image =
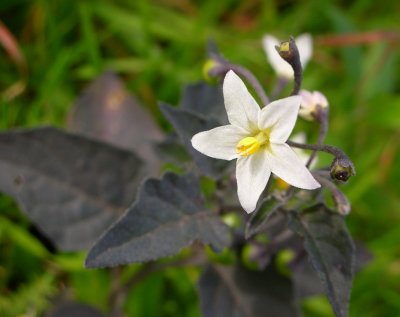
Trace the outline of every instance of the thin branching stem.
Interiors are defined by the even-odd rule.
[[[292,96],[298,94],[300,90],[303,76],[303,71],[297,46],[293,37],[290,37],[290,41],[282,42],[280,46],[276,46],[277,51],[281,57],[283,59],[290,64],[294,72],[294,85],[293,89],[291,93]]]
[[[264,106],[268,104],[269,104],[269,99],[260,83],[257,79],[249,70],[242,66],[233,64],[228,64],[227,67],[232,70],[239,75],[240,75],[245,78],[248,82],[254,89],[259,97],[261,101]]]
[[[285,142],[290,146],[303,149],[309,150],[320,151],[328,153],[334,155],[335,157],[348,159],[348,156],[340,149],[336,147],[329,145],[321,144],[323,145],[313,144],[308,144],[298,143],[289,140]]]

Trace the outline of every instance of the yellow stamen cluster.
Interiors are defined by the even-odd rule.
[[[246,137],[239,141],[239,142],[236,147],[236,151],[238,155],[244,156],[248,156],[253,154],[257,152],[260,148],[260,147],[265,145],[269,143],[269,135],[268,131],[263,131],[265,132],[260,132],[254,137]]]
[[[248,156],[255,153],[259,150],[260,146],[260,144],[258,140],[254,137],[246,137],[239,141],[239,142],[236,147],[237,154],[241,155],[242,156]]]

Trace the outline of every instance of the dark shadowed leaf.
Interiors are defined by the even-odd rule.
[[[354,245],[346,227],[342,216],[332,212],[325,205],[319,204],[305,210],[301,213],[291,212],[289,216],[289,227],[295,232],[304,238],[304,246],[310,258],[312,264],[322,282],[325,291],[337,317],[343,317],[348,316],[348,306],[355,262]]]
[[[278,211],[282,204],[279,200],[272,196],[266,198],[252,215],[246,224],[245,234],[245,238],[248,239],[254,235],[266,231],[270,219],[273,214]]]
[[[108,71],[96,79],[83,93],[76,103],[69,119],[69,125],[72,131],[102,141],[133,151],[143,159],[150,165],[150,170],[156,175],[160,163],[152,147],[154,143],[162,140],[163,134],[150,115],[139,103],[125,88],[123,82],[112,72]]]
[[[46,317],[103,317],[104,315],[98,310],[88,305],[83,304],[79,303],[70,302],[68,303],[64,303],[55,308],[49,313],[44,316]]]
[[[161,111],[173,126],[183,142],[186,148],[201,171],[206,174],[217,178],[229,166],[229,162],[221,160],[214,159],[206,156],[194,149],[191,144],[191,139],[196,133],[214,128],[220,125],[215,119],[206,119],[189,111],[173,107],[166,104],[160,104]]]
[[[241,266],[226,266],[214,265],[208,267],[203,273],[199,281],[198,286],[200,295],[201,309],[204,317],[219,317],[223,316],[238,317],[294,317],[298,315],[292,296],[293,291],[290,279],[281,275],[275,270],[274,265],[270,265],[265,271],[253,271]]]
[[[28,216],[55,245],[63,250],[78,250],[88,248],[112,222],[117,219],[133,200],[142,177],[142,161],[131,152],[112,147],[106,144],[90,140],[80,136],[69,134],[53,128],[39,128],[37,129],[16,131],[0,134],[0,190],[14,197],[18,202],[22,210],[26,212]]]
[[[229,245],[229,234],[228,229],[214,212],[205,209],[200,191],[198,180],[191,174],[180,176],[167,172],[161,180],[155,179],[148,179],[141,187],[137,201],[129,208],[127,212],[95,245],[90,251],[86,261],[86,267],[110,267],[135,262],[148,261],[177,254],[182,248],[187,246],[197,239],[220,250]]]
[[[283,249],[290,249],[297,254],[299,251],[303,250],[301,239],[287,227],[288,218],[287,215],[287,211],[281,208],[278,208],[269,213],[266,213],[264,218],[261,217],[259,225],[254,228],[263,229],[256,233],[265,233],[268,238],[268,242],[266,244],[260,243],[256,240],[249,241],[253,248],[253,251],[250,258],[257,264],[259,268],[265,268],[271,261],[276,254],[278,252]],[[273,206],[274,203],[271,205],[268,201],[266,206]]]
[[[292,277],[295,290],[296,299],[301,300],[307,297],[314,296],[314,295],[323,294],[324,290],[320,279],[319,278],[317,272],[313,268],[309,260],[306,256],[302,256],[301,259],[296,261],[295,265],[291,265],[293,273]],[[356,272],[360,271],[372,258],[370,251],[359,241],[355,241],[355,256],[356,260],[355,271]]]
[[[303,256],[300,261],[299,259],[294,268],[292,265],[292,272],[293,270],[292,278],[294,286],[295,296],[298,301],[300,301],[308,297],[320,294],[324,292],[322,284],[316,272],[313,268],[307,256]]]
[[[156,144],[154,148],[156,152],[162,160],[162,161],[177,164],[191,163],[191,158],[185,148],[179,140],[176,134],[174,133],[169,135],[162,141]]]
[[[207,84],[203,82],[198,83],[186,86],[183,93],[181,103],[181,108],[192,112],[205,118],[212,118],[218,121],[220,125],[223,124],[228,124],[227,114],[225,109],[222,90],[220,86],[212,86]]]

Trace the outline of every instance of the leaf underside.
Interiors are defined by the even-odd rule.
[[[215,213],[204,208],[198,181],[192,174],[181,176],[167,172],[161,180],[155,179],[149,179],[142,185],[136,202],[130,207],[125,215],[100,239],[90,251],[86,261],[86,267],[110,267],[135,262],[143,262],[174,255],[195,240],[199,240],[206,244],[210,244],[217,249],[221,249],[229,245],[229,234],[228,229],[219,219]]]
[[[301,213],[293,212],[289,213],[289,227],[295,232],[304,238],[304,247],[309,256],[312,266],[316,270],[335,313],[339,317],[344,317],[348,316],[348,305],[354,270],[355,256],[354,245],[345,225],[343,217],[331,211],[324,205],[319,204],[305,210]]]
[[[134,199],[137,189],[142,178],[142,161],[133,153],[120,149],[76,135],[70,134],[54,128],[46,127],[29,130],[12,131],[0,134],[0,190],[14,197],[22,209],[36,226],[60,249],[67,251],[81,250],[87,248],[118,218]]]

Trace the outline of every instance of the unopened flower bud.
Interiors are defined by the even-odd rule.
[[[281,42],[280,45],[276,45],[275,48],[278,53],[281,57],[282,58],[291,65],[295,62],[299,62],[300,64],[299,54],[295,41],[293,38],[289,38],[291,39],[288,41]]]
[[[280,43],[277,38],[267,33],[263,38],[263,47],[266,53],[268,60],[272,67],[280,78],[283,78],[288,80],[293,79],[294,73],[292,68],[285,60],[280,57],[279,48],[277,53],[276,46],[280,47]],[[295,39],[296,44],[299,52],[301,64],[304,69],[310,59],[312,55],[313,47],[313,42],[312,38],[310,34],[302,34]]]
[[[215,69],[217,69],[219,65],[218,61],[214,60],[216,59],[209,58],[211,59],[207,59],[203,66],[202,71],[204,79],[209,82],[212,81],[212,77],[214,77],[216,76],[215,71]]]
[[[337,180],[341,182],[346,182],[351,176],[355,175],[355,169],[353,163],[346,157],[336,157],[332,163],[330,172],[331,178]]]
[[[319,122],[321,117],[327,115],[329,105],[326,97],[321,93],[317,91],[311,92],[305,90],[301,90],[299,94],[302,96],[302,101],[301,106],[299,111],[299,115],[303,118],[307,120],[313,120],[317,119]]]

